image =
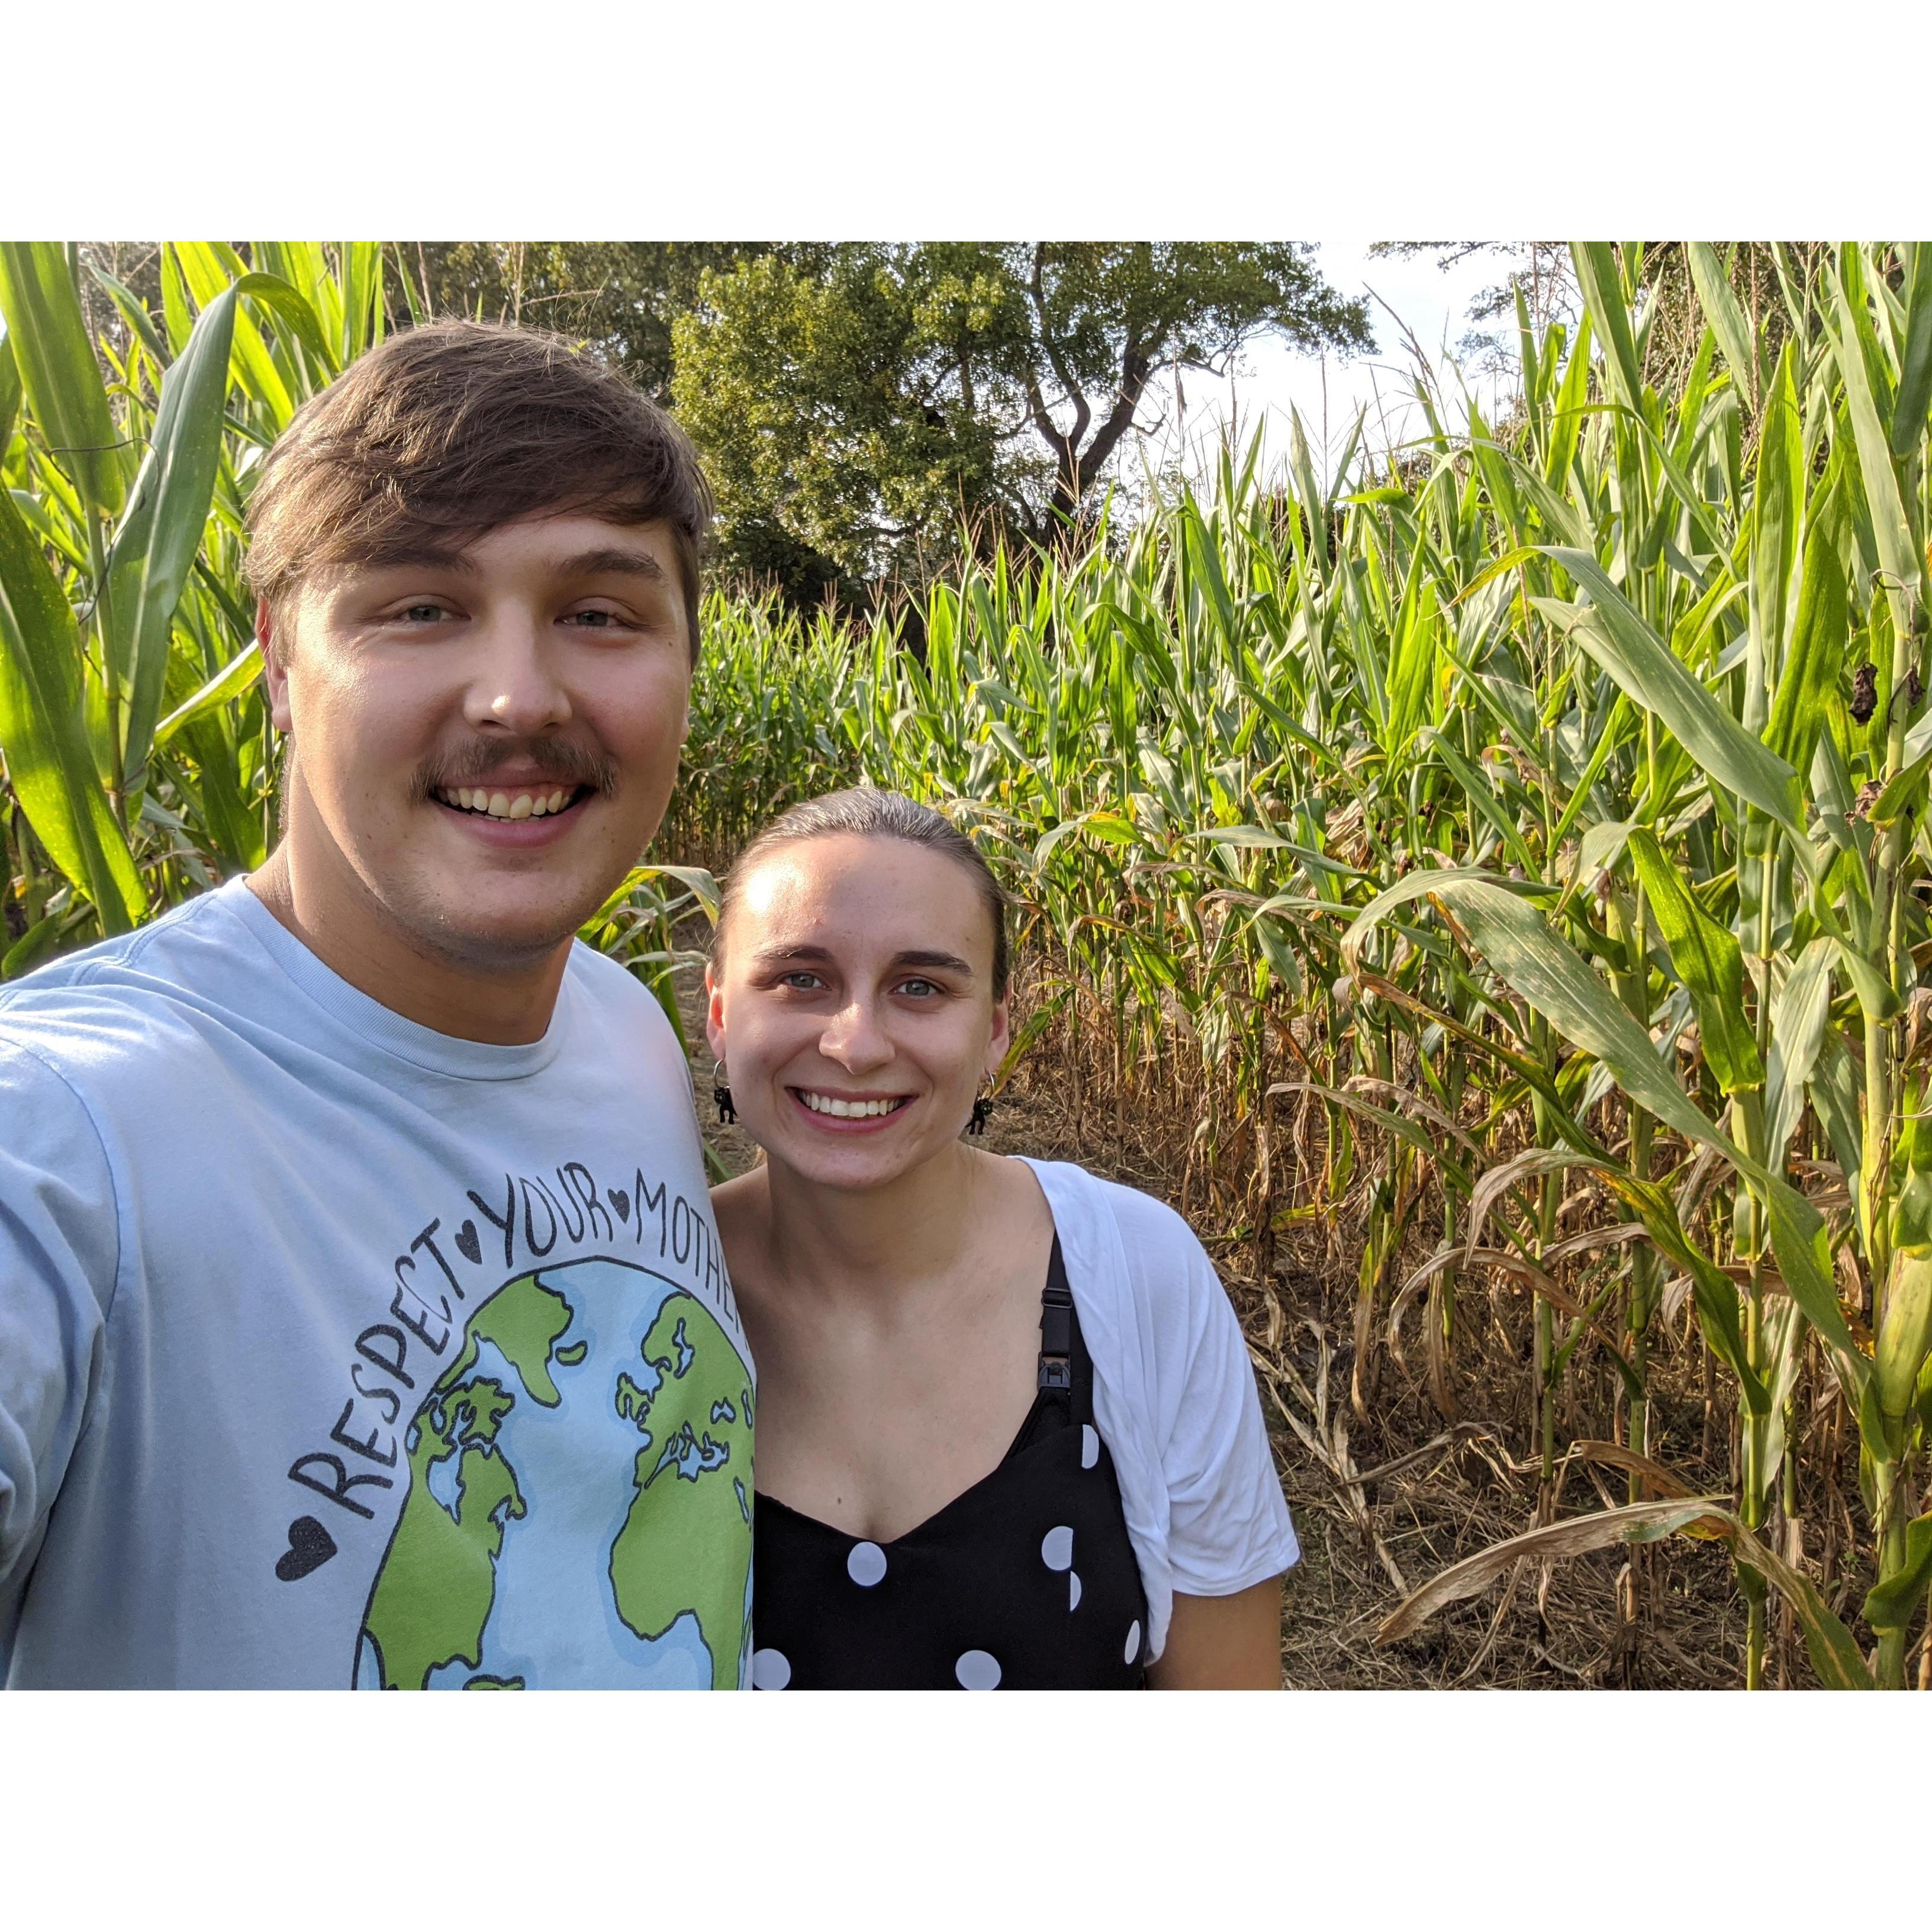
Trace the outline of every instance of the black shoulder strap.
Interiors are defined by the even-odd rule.
[[[1073,1300],[1066,1280],[1059,1240],[1056,1233],[1042,1299],[1041,1333],[1037,1387],[1041,1390],[1070,1391],[1072,1385],[1072,1363]]]

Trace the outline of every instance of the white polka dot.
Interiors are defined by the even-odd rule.
[[[962,1653],[956,1663],[956,1676],[962,1687],[969,1690],[990,1690],[998,1688],[1002,1675],[998,1661],[988,1653],[976,1649]]]
[[[1090,1424],[1083,1424],[1082,1427],[1082,1469],[1092,1469],[1097,1462],[1100,1449],[1100,1440],[1096,1429]]]
[[[1136,1619],[1132,1623],[1128,1634],[1124,1653],[1124,1660],[1129,1666],[1136,1662],[1140,1652],[1142,1634],[1140,1622]]]
[[[1042,1540],[1041,1551],[1042,1560],[1050,1570],[1058,1571],[1069,1570],[1072,1562],[1073,1533],[1072,1527],[1063,1525],[1051,1529]]]
[[[792,1670],[789,1661],[782,1652],[775,1648],[766,1648],[754,1651],[752,1661],[752,1671],[754,1688],[758,1690],[782,1690],[789,1684]]]
[[[847,1566],[849,1576],[856,1584],[868,1588],[878,1584],[885,1576],[887,1566],[884,1552],[878,1545],[869,1540],[856,1543],[848,1555]]]
[[[1070,1595],[1069,1608],[1070,1612],[1077,1609],[1082,1594],[1082,1583],[1077,1572],[1070,1572]]]

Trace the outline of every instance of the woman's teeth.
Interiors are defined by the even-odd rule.
[[[460,808],[501,819],[516,820],[557,813],[563,809],[572,795],[568,788],[534,794],[524,791],[512,794],[466,788],[440,788],[438,795],[443,801]]]
[[[892,1112],[901,1106],[909,1096],[870,1100],[850,1101],[831,1096],[802,1090],[800,1098],[811,1111],[838,1118],[872,1118]]]

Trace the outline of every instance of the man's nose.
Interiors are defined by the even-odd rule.
[[[572,714],[569,696],[559,676],[555,638],[545,617],[526,610],[507,610],[494,614],[475,639],[476,655],[466,702],[466,717],[472,724],[484,728],[494,724],[518,735],[534,736],[568,722]]]

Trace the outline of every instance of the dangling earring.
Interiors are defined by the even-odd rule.
[[[993,1098],[994,1085],[991,1076],[987,1076],[982,1092],[975,1099],[967,1132],[970,1136],[984,1136],[988,1119],[994,1104]]]
[[[736,1118],[726,1068],[723,1060],[714,1060],[713,1084],[713,1096],[719,1122],[723,1124],[734,1122]]]

